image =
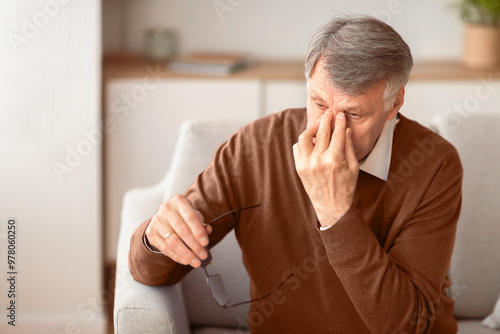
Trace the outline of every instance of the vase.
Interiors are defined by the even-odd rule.
[[[147,57],[151,60],[156,61],[167,61],[171,59],[175,55],[176,51],[176,45],[175,36],[174,32],[163,28],[152,28],[147,30],[145,36],[146,37],[145,44],[145,53]]]
[[[486,70],[497,68],[500,64],[500,27],[467,24],[465,28],[465,38],[463,60],[464,66],[471,69]]]

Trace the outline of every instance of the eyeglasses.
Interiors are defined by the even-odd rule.
[[[275,289],[263,296],[247,301],[237,303],[233,304],[230,304],[231,296],[220,274],[209,274],[206,268],[211,262],[212,256],[207,246],[206,249],[208,255],[206,259],[202,261],[201,267],[204,269],[206,276],[206,281],[210,291],[217,303],[222,307],[227,309],[260,300],[268,297],[281,288],[286,281],[291,278],[294,274],[292,273],[281,282]],[[229,211],[210,221],[209,224],[213,223],[222,218],[228,215],[236,213],[240,213],[241,211],[253,208],[261,205],[259,204]]]

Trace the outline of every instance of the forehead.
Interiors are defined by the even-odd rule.
[[[385,89],[385,81],[380,81],[365,91],[364,93],[356,95],[348,94],[335,87],[330,81],[328,73],[324,68],[320,62],[308,80],[308,94],[309,98],[316,99],[329,104],[337,103],[338,104],[368,104],[372,105],[382,103]]]

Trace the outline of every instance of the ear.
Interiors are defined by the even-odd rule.
[[[398,92],[397,91],[396,98],[392,107],[392,109],[387,110],[387,116],[386,120],[389,121],[394,119],[398,113],[402,106],[404,102],[405,88],[406,87],[401,87],[399,91]]]

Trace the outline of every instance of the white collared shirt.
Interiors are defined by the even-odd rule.
[[[392,152],[394,129],[399,121],[399,117],[395,117],[392,121],[386,121],[382,131],[373,148],[367,157],[359,163],[359,168],[363,171],[379,178],[387,182],[390,165]]]

